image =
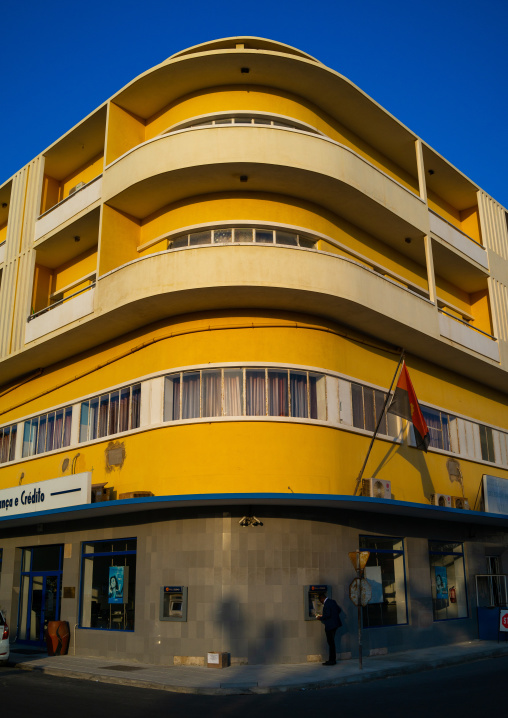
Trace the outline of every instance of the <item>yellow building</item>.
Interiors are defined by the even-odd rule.
[[[482,608],[506,602],[508,486],[508,227],[506,210],[347,79],[298,49],[260,38],[237,37],[186,49],[135,79],[0,187],[0,608],[6,609],[16,643],[39,644],[49,620],[69,621],[75,654],[125,657],[163,664],[202,663],[208,651],[228,651],[233,662],[265,663],[319,661],[326,650],[313,586],[324,585],[344,609],[336,646],[342,659],[356,654],[356,611],[347,594],[355,573],[347,552],[370,550],[366,571],[373,595],[363,610],[366,650],[374,652],[461,641],[486,634]],[[429,452],[416,449],[411,422],[385,413],[362,477],[360,471],[403,352],[429,431]]]

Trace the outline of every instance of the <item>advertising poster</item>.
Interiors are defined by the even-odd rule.
[[[125,603],[124,594],[125,566],[110,566],[109,569],[108,598],[108,603],[113,604],[121,604]]]
[[[435,567],[436,593],[436,599],[448,599],[448,593],[447,576],[446,567]]]
[[[369,602],[370,604],[377,603],[384,603],[381,566],[367,566],[365,569],[365,577],[368,581],[372,590],[372,596]]]

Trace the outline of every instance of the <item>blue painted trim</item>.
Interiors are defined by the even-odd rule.
[[[150,504],[172,503],[176,506],[181,503],[188,502],[194,505],[205,504],[212,501],[219,502],[226,504],[237,501],[243,501],[247,503],[255,503],[259,501],[271,501],[278,502],[282,500],[284,505],[290,506],[302,502],[312,505],[316,501],[336,504],[338,509],[342,503],[357,504],[359,509],[364,505],[394,508],[394,507],[425,511],[429,518],[439,518],[446,519],[446,516],[455,515],[464,517],[464,519],[485,518],[498,521],[508,520],[508,514],[500,514],[443,507],[404,501],[397,501],[367,497],[346,495],[278,493],[224,493],[214,494],[191,494],[144,497],[86,504],[82,504],[43,511],[4,515],[0,517],[0,523],[16,520],[34,520],[49,516],[68,514],[70,518],[75,512],[92,509],[97,516],[101,513],[108,513],[108,509],[115,507],[140,506]]]

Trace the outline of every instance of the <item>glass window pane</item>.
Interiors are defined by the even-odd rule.
[[[235,242],[253,242],[253,228],[236,228],[234,231]]]
[[[46,445],[46,451],[50,451],[53,447],[55,428],[55,424],[56,416],[53,412],[47,415]]]
[[[368,387],[363,387],[364,405],[364,409],[365,429],[370,431],[374,431],[376,423],[375,417],[374,396],[374,390]]]
[[[386,398],[386,394],[383,392],[374,389],[375,415],[375,427],[383,411]],[[385,412],[379,428],[379,433],[387,435],[389,434],[388,430],[387,421],[387,415]]]
[[[221,415],[221,372],[216,370],[202,371],[202,417],[212,417]]]
[[[405,579],[404,552],[402,539],[396,539],[381,537],[361,536],[360,541],[360,548],[371,551],[365,570],[365,576],[372,587],[372,597],[368,605],[363,608],[363,618],[365,627],[407,624],[406,584]]]
[[[120,395],[119,422],[119,432],[127,431],[129,428],[130,399],[130,388],[128,387],[121,390]]]
[[[171,240],[171,248],[174,249],[188,246],[188,235],[184,235],[184,236]]]
[[[308,248],[311,249],[315,248],[316,244],[315,242],[309,239],[300,236],[299,239],[299,243],[300,247]]]
[[[182,391],[182,419],[199,418],[200,414],[200,408],[199,403],[200,397],[200,393],[199,389],[200,385],[200,377],[199,372],[187,372],[183,374]]]
[[[36,453],[37,430],[38,426],[38,419],[31,419],[33,420],[26,421],[24,425],[23,447],[22,454],[23,457],[30,456]]]
[[[180,374],[166,377],[165,382],[164,407],[164,421],[171,421],[180,419]]]
[[[214,230],[213,239],[214,243],[221,243],[219,244],[228,243],[232,243],[232,229],[221,229],[219,230]]]
[[[131,387],[131,412],[130,429],[138,428],[140,425],[140,414],[141,392],[141,384],[136,384]]]
[[[118,432],[119,410],[120,395],[118,391],[110,394],[109,422],[108,433],[113,434]]]
[[[243,412],[243,373],[241,369],[224,369],[224,415],[229,416],[242,416]]]
[[[297,236],[296,234],[288,233],[289,232],[276,231],[276,243],[281,244],[293,246],[298,246]]]
[[[211,230],[207,231],[192,233],[189,236],[189,242],[190,246],[194,246],[198,245],[209,244],[211,243]]]
[[[434,621],[468,617],[468,613],[464,561],[461,545],[433,541],[428,543],[430,549],[439,551],[439,553],[429,553],[429,557],[431,580],[431,590],[433,602]],[[456,554],[456,549],[460,547],[460,554]]]
[[[480,439],[482,459],[486,461],[495,462],[494,448],[493,433],[491,428],[480,424]]]
[[[273,231],[269,230],[263,230],[255,229],[255,241],[258,243],[273,243]]]
[[[98,438],[99,407],[99,397],[90,400],[89,409],[90,413],[89,432],[89,438],[90,440]]]
[[[88,628],[134,631],[135,621],[136,554],[117,553],[116,547],[123,542],[115,541],[113,545],[106,542],[98,542],[94,544],[84,544],[81,577],[81,607],[80,626]],[[100,555],[109,549],[111,555]]]
[[[266,415],[265,393],[265,370],[260,370],[246,369],[246,414],[250,416],[262,416]]]
[[[284,417],[289,416],[289,412],[288,375],[287,371],[268,370],[268,414],[271,416],[279,416]]]
[[[252,122],[252,118],[250,117],[244,116],[234,117],[234,122],[238,124],[251,124]]]
[[[69,407],[65,409],[64,423],[63,438],[62,446],[69,446],[71,437],[72,417],[72,409]]]
[[[293,417],[308,418],[307,375],[305,372],[304,372],[290,372],[290,388],[291,416]]]
[[[102,437],[107,435],[108,429],[108,417],[109,399],[109,395],[107,394],[101,396],[99,400],[99,422],[98,437]]]
[[[352,383],[351,386],[352,408],[353,414],[353,426],[360,428],[365,428],[364,412],[363,405],[363,387],[357,384]]]
[[[42,453],[45,451],[47,430],[47,416],[43,416],[39,418],[39,423],[37,431],[37,440],[35,453]]]
[[[83,442],[88,440],[89,409],[89,401],[81,403],[80,426],[79,442]]]
[[[62,447],[63,436],[64,418],[64,414],[63,410],[58,410],[60,411],[55,412],[54,427],[52,447],[53,449],[57,449]],[[48,451],[49,449],[49,441],[48,443]],[[48,435],[49,433],[49,426],[48,428]]]
[[[326,420],[327,416],[326,403],[326,377],[323,375],[313,374],[309,374],[310,413],[310,419]]]

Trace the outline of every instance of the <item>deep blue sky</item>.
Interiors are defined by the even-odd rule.
[[[304,50],[355,83],[503,205],[508,208],[508,55],[507,50],[508,0],[427,0],[418,3],[405,0],[313,0],[192,0],[85,0],[78,2],[71,0],[5,0],[0,17],[3,77],[0,106],[0,184],[137,75],[184,48],[219,37],[254,35],[281,41]]]

